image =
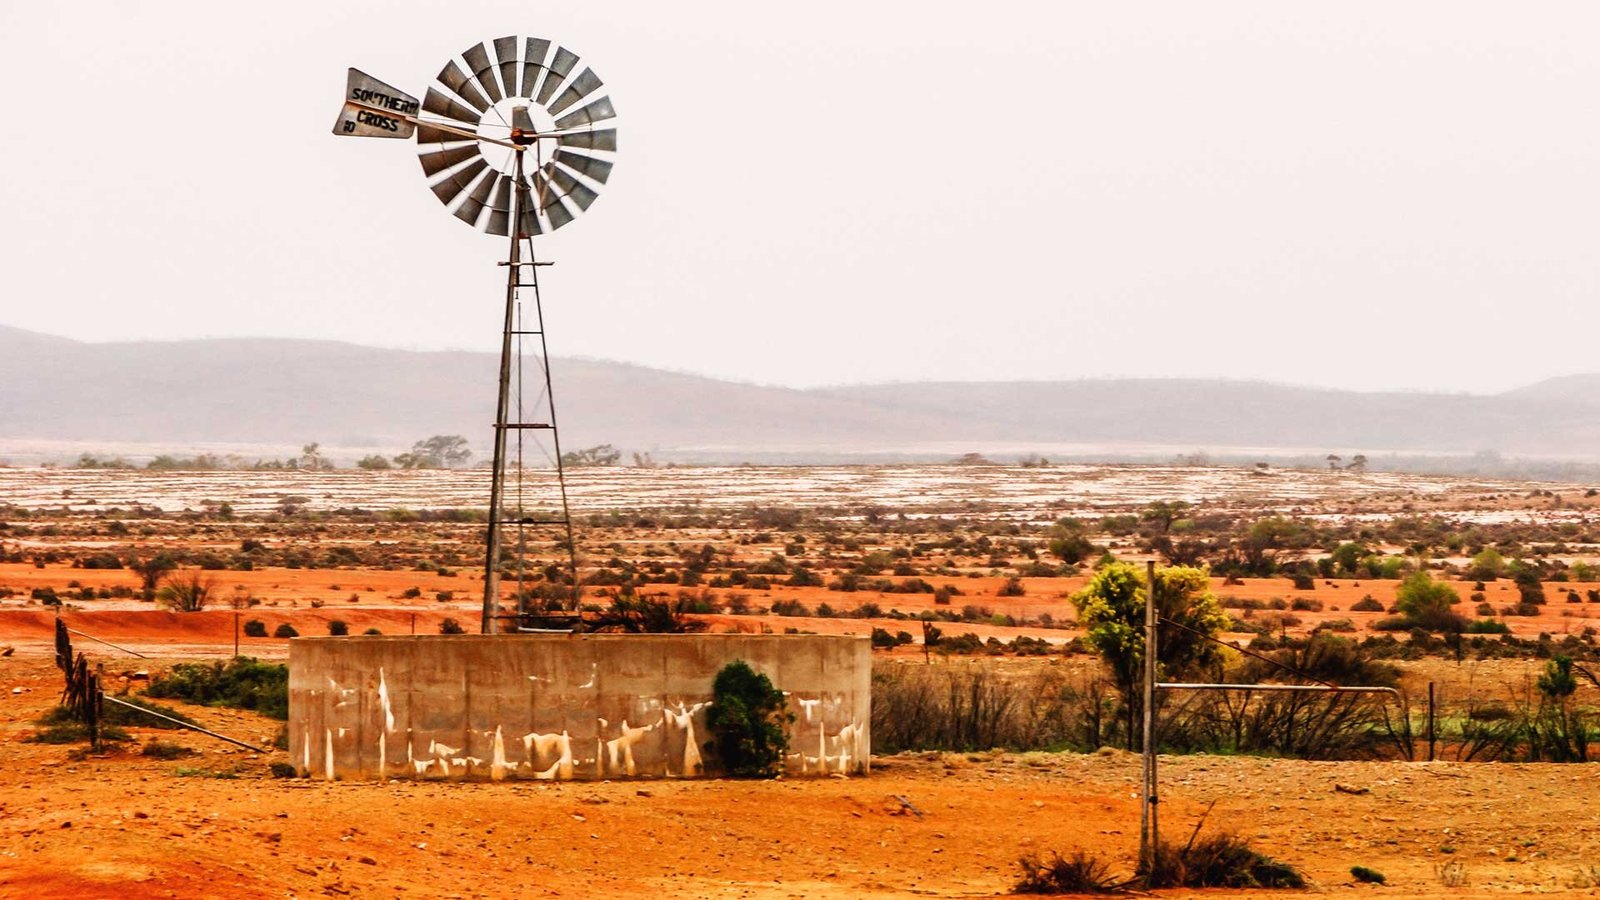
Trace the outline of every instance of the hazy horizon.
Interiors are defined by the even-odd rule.
[[[1213,382],[1347,393],[1489,397],[1552,380],[1600,373],[1600,362],[1592,371],[1581,371],[1511,386],[1502,391],[1480,391],[1415,388],[1347,388],[1339,386],[1296,382],[1291,380],[1235,376],[1127,375],[1088,375],[1068,378],[962,379],[887,379],[869,382],[845,382],[793,385],[718,375],[709,372],[587,354],[553,354],[554,358],[642,367],[666,373],[712,379],[738,385],[802,391],[824,391],[835,388],[940,384],[990,384],[994,383],[1049,384],[1066,382],[1119,381],[1182,381]],[[87,345],[142,344],[240,340],[245,341],[321,341],[374,349],[424,353],[453,353],[498,354],[498,348],[443,347],[427,348],[359,342],[335,338],[308,337],[268,334],[95,340],[34,331],[0,321],[0,329],[11,328],[49,338],[58,338]]]

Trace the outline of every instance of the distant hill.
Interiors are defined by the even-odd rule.
[[[623,449],[725,461],[922,457],[964,449],[1130,445],[1177,448],[1270,448],[1308,452],[1506,453],[1584,458],[1600,443],[1600,374],[1558,378],[1496,396],[1353,392],[1223,380],[1132,379],[1055,382],[907,383],[800,390],[745,384],[606,361],[556,358],[553,367],[565,443],[569,448],[609,442]],[[483,451],[487,447],[497,360],[492,354],[381,349],[328,341],[236,339],[91,344],[0,326],[0,438],[186,444],[201,442],[284,445],[317,439],[330,446],[403,448],[431,433],[464,433]]]

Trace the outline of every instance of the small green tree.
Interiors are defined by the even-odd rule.
[[[1087,586],[1072,597],[1088,644],[1102,656],[1122,696],[1128,748],[1137,748],[1138,729],[1135,724],[1141,715],[1144,659],[1145,579],[1135,565],[1115,561],[1099,569]],[[1157,648],[1158,677],[1175,677],[1216,660],[1220,649],[1211,639],[1225,629],[1229,621],[1209,587],[1208,572],[1202,568],[1173,567],[1155,569],[1155,607],[1161,621],[1161,645]]]
[[[1474,556],[1464,574],[1468,580],[1486,582],[1493,581],[1506,574],[1506,563],[1502,555],[1492,548],[1485,548]]]
[[[708,725],[714,737],[707,745],[717,756],[729,776],[739,778],[771,778],[781,773],[784,756],[789,746],[788,727],[796,718],[788,709],[783,695],[765,675],[756,672],[743,660],[736,660],[721,668],[713,683],[713,700],[707,714]]]
[[[1396,606],[1400,614],[1411,624],[1428,630],[1455,633],[1462,631],[1465,626],[1465,619],[1453,610],[1453,606],[1460,602],[1459,594],[1447,584],[1436,581],[1425,572],[1418,571],[1406,579],[1396,591]]]

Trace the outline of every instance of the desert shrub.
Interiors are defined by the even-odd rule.
[[[466,634],[465,628],[453,617],[446,617],[439,623],[438,630],[440,634],[453,635]]]
[[[1519,594],[1520,602],[1526,604],[1543,605],[1546,601],[1541,581],[1536,570],[1530,566],[1519,565],[1513,580]]]
[[[265,623],[257,619],[252,619],[246,621],[243,625],[243,634],[248,637],[266,637],[268,634]]]
[[[329,634],[333,636],[343,636],[348,635],[349,631],[348,623],[339,619],[328,620],[327,626]]]
[[[1017,597],[1025,595],[1025,589],[1021,580],[1016,577],[1008,577],[997,592],[997,596],[1008,597]]]
[[[713,682],[713,700],[707,712],[707,724],[714,738],[707,746],[714,750],[727,775],[738,778],[769,778],[781,774],[782,764],[789,742],[787,730],[795,715],[788,711],[784,696],[765,675],[756,672],[743,660],[736,660],[721,668]]]
[[[677,598],[669,598],[664,594],[651,596],[623,594],[613,599],[612,604],[591,620],[593,630],[640,634],[645,633],[691,633],[705,630],[706,622],[692,617],[692,613],[710,611],[709,601],[700,600],[693,592],[681,591]]]
[[[1072,676],[1055,669],[1039,669],[1017,674],[1005,673],[982,661],[935,667],[885,662],[873,668],[872,737],[874,753],[893,753],[908,750],[985,750],[996,747],[1019,751],[1070,748],[1088,751],[1118,739],[1115,691],[1108,680],[1097,674]],[[936,646],[955,640],[941,637]]]
[[[1295,590],[1315,590],[1315,580],[1312,574],[1301,571],[1297,571],[1290,574],[1290,579]]]
[[[902,630],[892,634],[884,628],[873,628],[871,635],[871,641],[874,648],[889,649],[911,643],[915,640],[911,634]]]
[[[202,705],[248,709],[276,719],[286,720],[288,715],[288,670],[286,665],[265,663],[254,659],[241,657],[227,662],[175,664],[169,672],[156,674],[152,679],[146,694],[153,697],[179,699]]]
[[[1468,622],[1464,631],[1469,634],[1508,634],[1511,629],[1501,620],[1487,618]]]
[[[1248,840],[1235,834],[1219,833],[1194,839],[1182,849],[1165,843],[1157,850],[1155,862],[1147,874],[1149,887],[1302,888],[1306,885],[1303,876],[1295,867],[1267,856],[1252,848]]]
[[[1486,602],[1479,602],[1475,608],[1476,614],[1483,617],[1493,616],[1495,613],[1493,606]]]
[[[1291,600],[1290,609],[1296,611],[1322,611],[1324,607],[1323,601],[1313,598],[1296,597]]]
[[[804,587],[813,587],[822,586],[824,582],[820,576],[805,567],[797,567],[786,582],[789,586]]]
[[[1110,864],[1081,850],[1073,853],[1070,858],[1064,858],[1058,853],[1052,853],[1048,860],[1033,854],[1022,856],[1017,863],[1022,873],[1012,892],[1030,894],[1087,894],[1120,892],[1124,887],[1111,875]]]
[[[117,570],[123,568],[123,563],[115,554],[105,553],[87,555],[78,562],[83,569],[106,569]]]
[[[1351,606],[1351,611],[1368,612],[1380,612],[1384,611],[1383,605],[1368,594]]]
[[[779,599],[772,602],[770,608],[771,614],[787,617],[803,617],[811,615],[811,610],[800,601],[795,599]]]
[[[1365,883],[1380,884],[1386,883],[1386,877],[1380,872],[1365,866],[1358,865],[1351,867],[1350,872],[1351,876],[1359,882]]]
[[[274,762],[269,765],[269,772],[273,778],[284,779],[297,777],[298,772],[294,765],[284,762]]]
[[[272,635],[275,638],[285,639],[298,637],[299,633],[293,626],[287,623],[282,623],[277,626]]]
[[[1164,748],[1194,752],[1260,753],[1308,759],[1346,759],[1375,756],[1380,748],[1378,729],[1385,700],[1369,694],[1260,694],[1242,702],[1244,696],[1205,693],[1165,715]],[[1282,681],[1285,667],[1316,680],[1339,684],[1392,687],[1398,684],[1398,669],[1378,661],[1353,641],[1320,632],[1303,643],[1276,650],[1261,648],[1273,662],[1247,658],[1225,667],[1220,680],[1236,683]]]
[[[156,591],[155,599],[164,606],[177,612],[193,612],[201,610],[209,603],[216,586],[216,581],[195,571],[169,577],[166,584]]]
[[[369,635],[369,636],[382,634],[381,630],[375,627],[367,628],[363,633],[365,635]]]

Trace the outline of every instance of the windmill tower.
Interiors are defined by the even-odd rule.
[[[480,231],[507,238],[505,297],[484,572],[482,633],[495,633],[507,619],[519,630],[540,630],[539,625],[575,623],[579,590],[577,560],[550,373],[538,272],[551,262],[535,257],[533,238],[565,226],[590,207],[610,177],[616,146],[615,111],[600,79],[573,52],[546,39],[509,36],[477,44],[446,62],[421,101],[352,67],[349,71],[343,108],[333,130],[334,135],[418,140],[420,162],[430,189],[455,217]],[[565,558],[568,586],[558,586],[559,566],[549,566],[536,594],[538,573],[530,570],[531,544],[552,533]],[[529,449],[546,457],[555,473],[554,496],[531,497],[524,464]],[[502,611],[502,578],[512,579],[515,613]],[[526,372],[524,350],[532,352],[538,364]],[[548,617],[550,610],[567,610],[567,617]]]

